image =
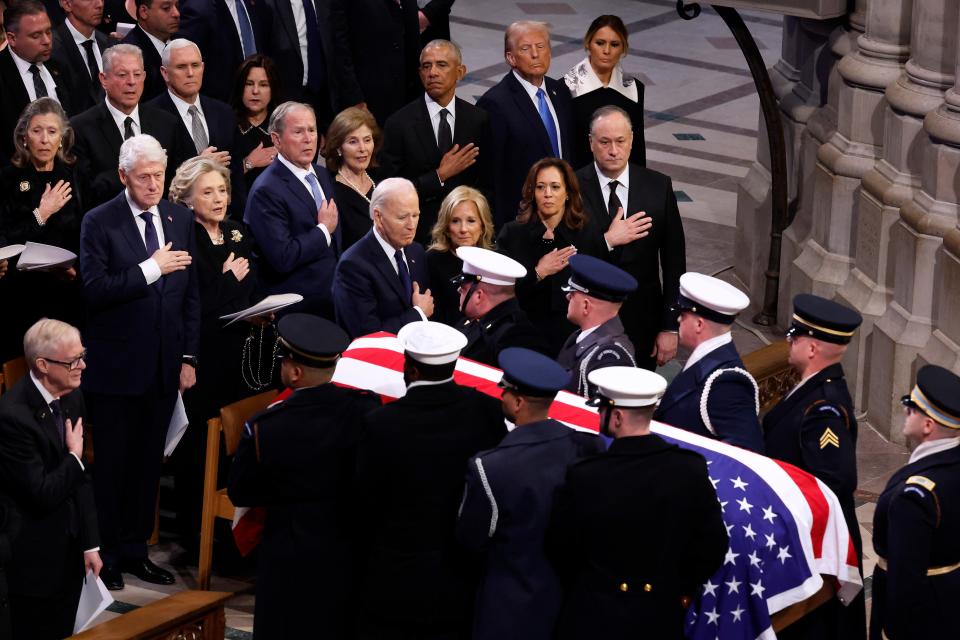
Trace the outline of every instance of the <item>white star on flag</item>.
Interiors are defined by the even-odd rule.
[[[751,591],[751,595],[756,595],[762,598],[763,596],[763,592],[766,588],[762,586],[762,580],[758,580],[757,584],[750,583]]]
[[[708,616],[708,624],[716,624],[719,617],[719,615],[716,611],[716,607],[710,611],[703,612]]]
[[[740,500],[735,501],[740,505],[740,511],[747,511],[748,514],[750,514],[753,507],[753,505],[749,503],[745,497]]]
[[[777,545],[773,534],[764,534],[766,541],[765,547],[769,549]]]
[[[739,593],[739,586],[743,583],[737,580],[734,576],[731,581],[725,583],[728,587],[728,595],[734,593]]]
[[[752,551],[748,556],[751,565],[759,567],[762,560],[756,555],[756,551]]]
[[[779,551],[777,556],[780,560],[783,565],[785,561],[793,556],[789,552],[789,545],[781,547]]]
[[[708,476],[710,481],[712,484],[714,489],[716,489],[718,485],[719,481],[719,480],[713,478]]]
[[[742,614],[746,611],[738,606],[738,607],[730,612],[733,616],[733,622],[739,622]]]
[[[726,554],[724,564],[735,564],[735,559],[741,554],[733,552],[731,547]]]
[[[733,484],[734,488],[739,489],[745,491],[749,483],[742,480],[740,476],[738,476],[734,479],[730,479]]]
[[[758,535],[752,530],[752,525],[748,523],[748,524],[742,527],[744,530],[744,535],[752,540]]]
[[[725,526],[727,533],[729,539],[732,530],[735,525],[731,524],[726,524]]]
[[[767,506],[769,507],[763,509],[763,519],[769,521],[772,525],[774,519],[777,515],[773,510],[772,506]]]
[[[704,586],[704,595],[711,595],[716,596],[716,589],[720,586],[714,584],[709,580]]]

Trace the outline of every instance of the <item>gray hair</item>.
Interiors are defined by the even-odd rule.
[[[605,105],[595,110],[592,115],[589,124],[589,134],[592,135],[595,124],[601,118],[616,114],[622,115],[632,132],[633,126],[632,121],[628,113],[623,109],[614,105]]]
[[[200,53],[199,47],[193,42],[184,38],[177,38],[168,42],[161,54],[161,65],[164,67],[169,67],[171,55],[173,51],[189,47],[193,47]]]
[[[131,56],[135,56],[140,62],[142,68],[144,65],[144,60],[142,51],[138,46],[129,44],[116,44],[104,51],[102,55],[103,73],[108,74],[111,72],[115,58],[122,55]]]
[[[139,134],[125,140],[121,146],[119,154],[119,168],[126,173],[131,172],[139,162],[157,162],[163,164],[166,168],[167,160],[167,153],[156,139],[148,134]]]
[[[513,40],[520,34],[529,31],[540,31],[546,35],[547,41],[547,46],[550,47],[550,32],[548,23],[540,21],[516,21],[509,25],[505,31],[504,40],[504,51],[508,52],[512,50]]]
[[[374,190],[370,200],[369,211],[371,221],[374,217],[374,209],[383,211],[385,202],[394,196],[406,191],[410,191],[417,192],[412,182],[404,178],[398,177],[392,177],[381,181]]]
[[[421,56],[423,51],[432,48],[448,48],[453,51],[457,65],[462,65],[462,51],[460,46],[456,43],[450,40],[444,39],[434,39],[426,44],[422,49]]]
[[[273,134],[282,135],[285,128],[285,119],[288,114],[299,109],[305,109],[315,116],[315,112],[312,106],[305,103],[293,101],[287,101],[277,106],[271,116],[268,127],[268,133]]]
[[[80,333],[77,328],[69,324],[55,319],[41,318],[28,329],[23,338],[23,343],[25,358],[31,370],[35,370],[36,359],[49,356],[51,352],[72,340],[80,340]]]
[[[217,173],[224,179],[229,195],[231,190],[230,173],[228,169],[221,164],[205,157],[197,156],[187,160],[181,164],[170,184],[168,196],[169,200],[175,203],[187,206],[192,197],[192,191],[197,180],[208,173]]]

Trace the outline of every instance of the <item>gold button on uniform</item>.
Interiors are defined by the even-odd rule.
[[[619,588],[622,592],[626,592],[630,589],[628,583],[624,582],[622,583],[621,583]]]
[[[652,591],[652,585],[648,583],[646,584],[644,584],[643,590],[648,593]]]

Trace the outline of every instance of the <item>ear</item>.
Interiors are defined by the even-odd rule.
[[[118,170],[119,178],[122,184],[126,187],[127,185],[127,176],[126,172],[122,169],[118,168]]]
[[[516,59],[514,55],[511,51],[506,51],[504,55],[506,61],[511,68],[514,68],[516,65]]]
[[[457,76],[458,82],[463,80],[467,72],[467,67],[461,64],[457,68]]]

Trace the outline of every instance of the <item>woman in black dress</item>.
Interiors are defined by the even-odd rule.
[[[381,131],[373,115],[364,109],[351,107],[337,114],[327,131],[323,152],[327,169],[335,175],[334,196],[338,211],[343,245],[341,249],[345,250],[366,234],[372,226],[369,209],[370,199],[376,184],[367,171],[376,166],[375,155],[382,140]]]
[[[461,317],[458,289],[450,280],[462,272],[462,262],[454,252],[461,246],[474,246],[493,250],[493,235],[494,227],[489,204],[481,192],[471,187],[462,185],[452,190],[441,203],[437,222],[431,231],[431,243],[426,254],[432,292],[434,300],[434,315],[430,319],[452,325]]]
[[[271,59],[260,54],[254,54],[244,60],[237,72],[231,99],[231,104],[237,116],[237,127],[231,152],[232,158],[242,158],[245,187],[244,192],[248,191],[256,179],[275,157],[276,153],[268,129],[269,118],[276,104],[276,97],[280,97],[279,77]]]
[[[219,317],[250,307],[259,300],[257,282],[252,267],[251,237],[242,223],[225,219],[230,198],[230,176],[227,169],[205,157],[194,157],[180,166],[171,184],[169,200],[192,209],[195,220],[196,245],[193,266],[198,276],[201,307],[200,343],[196,384],[183,395],[190,425],[173,455],[179,524],[188,545],[194,542],[199,530],[199,518],[202,499],[203,466],[206,443],[206,421],[219,413],[219,408],[258,391],[271,382],[273,330],[239,322],[227,326]],[[262,328],[267,333],[268,357],[261,369],[256,357],[252,363],[243,358],[249,348],[248,339],[255,344]],[[255,357],[260,349],[253,348]]]
[[[29,104],[22,113],[13,131],[15,150],[11,163],[0,174],[0,235],[6,244],[23,244],[29,241],[56,246],[78,253],[83,205],[84,188],[71,151],[74,135],[63,108],[52,98],[41,98]],[[80,327],[82,317],[81,285],[74,267],[52,271],[23,272],[11,268],[7,276],[0,281],[0,299],[17,302],[8,306],[3,316],[0,362],[22,354],[22,337],[27,328],[42,317],[55,318]]]
[[[574,166],[578,168],[589,164],[592,160],[588,139],[590,121],[594,112],[601,107],[611,105],[619,107],[628,113],[635,128],[630,162],[645,166],[644,113],[644,85],[634,77],[625,74],[622,68],[622,61],[629,48],[627,29],[620,17],[613,15],[601,15],[593,21],[588,29],[583,42],[587,57],[565,74],[563,78],[573,97],[574,116],[572,157]]]
[[[566,161],[556,158],[543,158],[532,166],[523,185],[519,215],[503,227],[497,239],[499,250],[526,266],[527,275],[517,282],[517,295],[520,304],[534,325],[543,331],[550,353],[558,354],[565,340],[577,328],[565,318],[568,304],[562,287],[570,277],[569,258],[575,252],[606,259],[607,250],[602,234],[595,225],[590,224],[584,208],[577,180],[571,167]]]

